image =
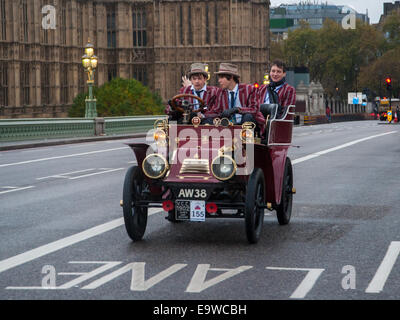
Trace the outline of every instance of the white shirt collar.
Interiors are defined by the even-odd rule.
[[[228,92],[232,92],[236,93],[238,90],[238,85],[237,83],[233,90],[228,90]]]
[[[207,85],[205,84],[201,90],[204,91],[208,90],[207,89]],[[191,85],[191,89],[192,91],[196,91],[193,85]]]

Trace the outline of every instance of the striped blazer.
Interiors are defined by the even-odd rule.
[[[265,119],[259,109],[258,97],[257,96],[257,91],[255,87],[249,84],[239,84],[238,90],[240,91],[238,95],[241,106],[240,113],[243,114],[247,113],[252,114],[256,121],[259,125],[262,130],[265,124]],[[208,117],[219,117],[223,111],[229,109],[229,105],[228,90],[224,90],[219,88],[217,94],[217,100],[214,108],[210,110],[206,115]]]
[[[216,102],[218,89],[217,87],[209,86],[207,84],[206,90],[203,94],[203,99],[202,99],[207,107],[207,111],[208,110],[205,114],[207,117],[207,112],[211,109],[212,109]],[[191,86],[187,86],[185,87],[181,87],[179,93],[180,94],[189,94],[196,95],[192,92],[191,87]],[[193,98],[187,98],[191,104],[197,102],[197,100]],[[168,114],[171,110],[171,108],[168,104],[165,109],[165,113],[167,113]]]
[[[296,93],[295,88],[286,83],[279,89],[278,94],[279,104],[283,107],[285,107],[291,105],[295,105],[296,101]],[[264,102],[267,91],[267,85],[261,85],[258,89],[258,98],[259,104],[263,104]]]

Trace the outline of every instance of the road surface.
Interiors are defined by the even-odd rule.
[[[124,143],[128,141],[117,140],[0,152],[0,300],[36,299],[92,299],[221,300],[299,300],[346,299],[379,300],[400,298],[400,209],[400,126],[378,125],[377,120],[296,127],[293,134],[293,147],[288,151],[294,167],[294,185],[298,191],[294,198],[292,220],[288,226],[279,226],[274,212],[266,214],[261,239],[257,245],[249,245],[245,237],[244,220],[209,220],[203,223],[186,223],[172,224],[164,219],[165,213],[152,208],[143,241],[133,243],[125,232],[120,204],[125,171],[136,163],[133,153]]]

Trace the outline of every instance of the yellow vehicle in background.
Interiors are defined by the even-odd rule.
[[[391,110],[392,112],[392,121],[394,118],[394,113],[396,109],[400,104],[400,103],[399,99],[395,98],[391,98],[390,102],[388,98],[382,98],[384,99],[380,99],[379,103],[378,112],[380,121],[384,121],[388,120],[387,116],[388,111]]]
[[[383,98],[382,100],[381,98],[378,109],[379,117],[380,121],[386,121],[387,119],[387,111],[391,109],[390,108],[389,99]]]

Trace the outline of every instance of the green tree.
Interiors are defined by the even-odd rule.
[[[400,93],[400,62],[399,58],[400,54],[400,46],[397,47],[386,52],[380,57],[373,62],[373,63],[362,68],[360,75],[360,85],[368,88],[372,90],[381,96],[388,96],[386,89],[385,79],[389,76],[392,80],[393,94],[394,97],[398,97]]]
[[[144,86],[138,81],[134,79],[128,79],[116,78],[98,88],[94,88],[93,92],[97,100],[97,104],[96,104],[98,116],[104,117],[117,116],[149,115],[154,114],[162,114],[164,109],[161,97],[158,95],[151,92],[148,88]],[[75,97],[73,105],[69,111],[69,117],[83,117],[85,113],[85,99],[88,94],[86,93],[81,93]]]
[[[341,25],[331,20],[327,19],[321,29],[317,30],[312,30],[307,24],[303,23],[299,29],[289,32],[288,38],[285,42],[284,47],[285,60],[289,66],[305,66],[309,68],[311,80],[319,81],[323,86],[327,94],[331,96],[338,94],[345,98],[348,92],[362,89],[359,77],[360,71],[372,64],[387,50],[387,43],[382,33],[373,26],[367,25],[360,21],[357,21],[356,28],[347,30],[343,29]]]
[[[289,31],[288,36],[284,44],[284,54],[286,63],[291,67],[298,66],[302,66],[309,67],[311,62],[313,58],[313,55],[318,45],[318,40],[316,36],[317,32],[311,29],[309,25],[301,20],[300,28],[293,31]]]
[[[285,42],[278,37],[272,34],[272,32],[270,32],[270,61],[274,61],[276,59],[284,59],[284,44]]]
[[[400,45],[400,10],[394,10],[386,17],[383,23],[382,29],[384,33],[388,34],[388,42],[389,48],[393,49],[394,48]]]
[[[336,88],[339,88],[339,92],[343,98],[347,95],[347,91],[353,91],[358,87],[356,81],[359,69],[362,62],[360,51],[360,28],[344,30],[339,24],[331,20],[326,20],[322,29],[318,30],[318,46],[315,54],[315,58],[312,62],[311,72],[311,76],[315,79],[321,82],[327,94],[333,96],[336,92]]]

